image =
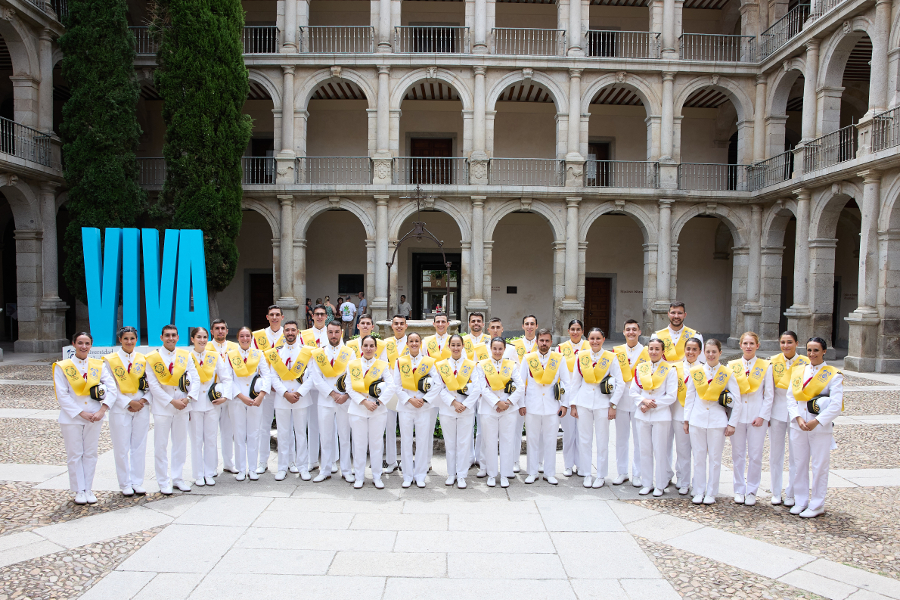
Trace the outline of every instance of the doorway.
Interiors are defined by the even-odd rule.
[[[410,183],[415,184],[452,184],[454,172],[452,159],[453,153],[453,138],[410,138],[410,153],[411,157],[410,174],[411,178]]]
[[[447,261],[451,263],[450,272],[450,296],[445,303],[444,299],[447,294],[447,272],[442,253],[412,253],[412,293],[411,302],[413,319],[426,319],[433,318],[436,306],[440,305],[449,318],[453,319],[458,315],[459,297],[459,278],[461,259],[461,254],[446,254]]]
[[[611,292],[612,288],[612,279],[608,277],[586,277],[585,282],[585,294],[584,319],[586,332],[593,327],[600,327],[609,338],[612,312]]]
[[[611,159],[611,142],[594,142],[589,144],[588,160],[585,166],[585,185],[590,186],[608,187],[612,184],[610,170],[611,166],[609,162]]]
[[[257,330],[266,328],[268,324],[266,317],[268,307],[274,304],[273,291],[273,275],[270,271],[269,273],[257,273],[249,275],[249,312],[250,310],[249,319],[251,330]]]

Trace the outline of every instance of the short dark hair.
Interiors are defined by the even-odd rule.
[[[360,322],[365,319],[366,320],[368,320],[374,324],[374,321],[371,316],[367,314],[364,314],[359,317],[358,322]]]
[[[685,303],[681,301],[671,301],[669,305],[669,309],[676,308],[681,308],[686,310]]]
[[[243,330],[246,330],[251,333],[251,337],[253,333],[253,332],[251,328],[250,327],[245,325],[239,328],[237,334],[238,332],[238,336]]]
[[[399,318],[405,320],[403,321],[407,320],[407,317],[403,315],[398,314],[394,314],[396,315],[393,315],[392,320],[395,319]]]
[[[601,336],[605,338],[606,336],[605,332],[600,328],[598,327],[592,327],[588,333],[588,337],[591,333],[596,332],[597,332],[601,334]]]
[[[582,330],[584,329],[584,325],[582,321],[578,319],[572,319],[568,324],[567,329],[572,327],[575,324],[579,324],[577,325],[581,326]]]
[[[214,319],[211,323],[211,327],[213,327],[218,324],[224,324],[228,328],[227,323],[224,319],[220,318],[216,318],[218,319]]]
[[[91,341],[93,344],[93,339],[92,335],[88,332],[84,331],[82,331],[77,333],[71,338],[71,342],[73,346],[74,345],[79,337],[84,336],[88,337]]]
[[[504,338],[498,336],[490,340],[490,346],[492,347],[495,342],[499,342],[503,344],[504,348],[506,347],[506,342]]]
[[[629,319],[624,322],[623,329],[629,325],[634,324],[638,326],[638,329],[641,329],[640,323],[637,320],[633,319]]]
[[[780,334],[779,338],[785,336],[790,336],[796,342],[798,342],[798,334],[791,330],[786,330]]]
[[[544,335],[550,335],[552,339],[552,333],[549,329],[545,328],[542,328],[537,331],[536,337],[539,338]]]
[[[377,350],[377,340],[374,336],[370,335],[366,335],[360,339],[360,350],[367,339],[372,339],[375,344]]]
[[[329,327],[334,326],[340,328],[341,328],[341,322],[336,320],[334,320],[327,324],[326,329]]]
[[[399,296],[402,298],[400,299],[404,299],[407,297],[404,295]]]
[[[290,320],[283,323],[283,327],[285,327],[289,325],[293,325],[297,327],[299,330],[299,324],[294,320]]]
[[[538,321],[535,315],[531,314],[529,314],[523,317],[523,324],[527,319],[532,318],[534,319],[536,324],[538,323]]]
[[[478,317],[482,319],[482,321],[484,321],[484,317],[483,313],[479,312],[473,312],[469,314],[469,320],[470,322],[473,317]]]
[[[715,346],[721,353],[722,349],[722,345],[721,343],[718,339],[712,338],[705,340],[705,344],[708,348],[710,345]]]
[[[703,348],[703,344],[698,337],[692,337],[685,342],[685,347],[690,343],[696,343],[699,349],[702,350]]]
[[[407,343],[408,345],[409,338],[412,336],[416,336],[420,341],[421,343],[421,339],[422,339],[420,334],[414,331],[407,334]]]
[[[664,350],[665,346],[664,342],[661,339],[654,337],[653,338],[649,340],[647,345],[648,349],[651,344],[656,343],[660,344],[662,350],[663,349]]]
[[[364,297],[365,297],[365,292],[361,291],[357,293],[361,295]]]
[[[822,337],[816,336],[812,336],[807,342],[808,345],[811,342],[820,344],[823,352],[827,351],[828,346],[826,341]]]
[[[193,339],[197,333],[201,330],[203,330],[207,335],[208,338],[209,336],[209,332],[205,327],[201,326],[197,326],[192,328],[189,330],[189,339]]]
[[[178,328],[173,324],[168,324],[162,327],[161,335],[166,334],[164,333],[168,330],[175,330],[177,334]]]
[[[318,310],[320,309],[327,314],[327,311],[325,306],[321,304],[317,304],[313,309],[313,313]]]
[[[282,315],[284,314],[282,309],[280,306],[276,305],[272,304],[274,305],[270,305],[267,309],[267,314],[273,310],[273,309],[277,309]]]
[[[456,333],[451,335],[448,339],[447,344],[449,346],[450,342],[451,344],[454,338],[458,338],[464,346],[465,343],[462,336],[460,334]]]
[[[489,323],[499,322],[502,323],[502,319],[498,317],[493,317],[495,318],[490,319]]]
[[[121,340],[125,333],[134,333],[137,338],[138,334],[137,329],[132,326],[124,326],[119,329],[116,335],[116,340]]]
[[[434,319],[435,321],[439,318],[443,318],[442,317],[449,322],[449,320],[448,316],[444,313],[440,313],[440,314],[435,315]]]

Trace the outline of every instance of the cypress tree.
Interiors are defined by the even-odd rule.
[[[79,300],[86,303],[86,295],[81,235],[81,227],[131,227],[145,208],[145,193],[137,184],[138,167],[135,155],[141,133],[136,117],[136,110],[140,91],[134,75],[134,37],[128,29],[125,0],[70,0],[65,32],[58,42],[63,52],[62,72],[70,84],[71,97],[64,105],[60,131],[63,143],[64,175],[69,187],[67,206],[71,215],[71,221],[65,232],[64,243],[68,251],[63,271],[67,286]]]
[[[248,72],[242,59],[242,37],[244,14],[240,0],[157,0],[151,33],[159,40],[158,67],[155,73],[156,88],[163,100],[163,118],[166,124],[164,151],[167,173],[160,201],[160,209],[171,215],[171,222],[177,228],[203,229],[211,315],[218,314],[214,296],[230,283],[236,270],[238,255],[236,242],[241,226],[242,175],[241,158],[251,135],[251,119],[241,111],[249,92]]]

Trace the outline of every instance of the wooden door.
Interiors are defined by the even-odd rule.
[[[273,292],[273,277],[272,273],[263,273],[259,274],[250,274],[250,325],[251,329],[256,330],[263,329],[268,326],[268,322],[266,318],[267,308],[274,303]],[[237,327],[232,326],[232,329],[236,331]]]
[[[613,185],[611,178],[610,152],[610,142],[589,143],[589,155],[585,173],[587,186],[593,186],[608,187]]]
[[[411,160],[410,184],[453,184],[453,161],[449,158],[453,156],[452,147],[452,139],[446,138],[412,138],[410,142],[411,157],[416,157]]]
[[[611,278],[604,278],[588,277],[585,284],[585,313],[584,318],[586,331],[593,327],[600,327],[606,334],[608,338],[610,334],[611,312]]]

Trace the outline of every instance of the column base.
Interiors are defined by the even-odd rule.
[[[55,351],[68,344],[66,337],[65,314],[69,306],[58,297],[43,298],[39,306],[40,323],[40,337],[42,341],[46,341],[50,343],[49,350],[43,351]]]
[[[745,303],[742,308],[744,330],[749,331],[758,332],[759,330],[760,319],[762,314],[762,308],[760,304],[753,302],[755,303]]]
[[[664,301],[655,301],[652,305],[650,309],[653,315],[653,322],[652,324],[654,332],[666,328],[669,325],[668,316],[667,317],[670,302],[666,300]],[[650,336],[653,332],[644,332]]]
[[[484,299],[469,299],[465,306],[465,310],[468,315],[474,312],[479,312],[484,314],[485,328],[486,329],[488,320],[490,319],[490,307]]]
[[[14,342],[14,352],[19,353],[57,353],[61,352],[62,348],[70,344],[69,340],[65,339],[53,339],[51,340],[18,340]]]
[[[281,297],[275,303],[280,307],[281,307],[286,320],[297,320],[300,316],[298,313],[299,303],[295,297]]]
[[[797,335],[799,344],[805,348],[805,342],[811,335],[811,326],[812,314],[807,306],[797,306],[796,305],[787,309],[784,314],[788,319],[787,329],[794,331]]]
[[[878,327],[881,321],[877,311],[867,307],[858,309],[845,318],[849,325],[849,347],[848,354],[844,360],[844,369],[862,372],[874,372],[876,368],[877,343]]]
[[[556,316],[556,322],[554,325],[554,331],[561,332],[566,332],[569,322],[574,319],[582,320],[584,311],[582,303],[576,300],[564,300],[559,304]],[[568,335],[554,335],[554,344],[563,339],[568,339]]]
[[[388,315],[387,298],[373,298],[370,304],[371,312],[374,322],[383,321],[388,321]]]

